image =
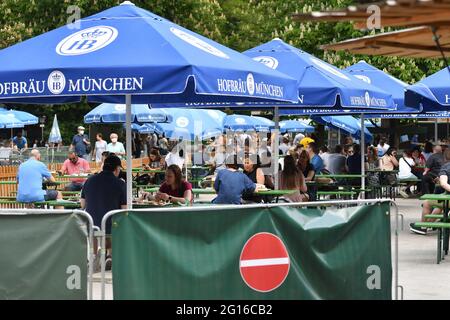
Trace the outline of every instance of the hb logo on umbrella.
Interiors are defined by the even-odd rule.
[[[118,30],[113,27],[107,26],[99,26],[82,30],[67,37],[60,42],[56,48],[56,52],[60,55],[66,56],[70,56],[81,55],[93,52],[101,49],[109,45],[117,38],[118,34]]]

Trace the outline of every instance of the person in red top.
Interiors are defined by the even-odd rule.
[[[172,203],[192,203],[193,201],[192,185],[188,181],[183,180],[182,175],[181,169],[176,165],[170,165],[166,170],[164,183],[160,187],[159,191],[155,195],[154,197],[148,193],[143,193],[143,199],[146,199],[160,201],[168,201]]]
[[[183,179],[181,170],[178,165],[172,165],[167,168],[165,175],[165,182],[161,186],[158,193],[156,193],[155,198],[158,201],[162,200],[171,202],[172,203],[192,203],[193,201],[192,185],[188,182]]]
[[[84,159],[77,156],[75,152],[69,152],[68,159],[64,162],[60,173],[64,175],[82,175],[90,173],[90,169],[89,162]],[[85,178],[70,178],[71,182],[65,189],[68,191],[80,191],[82,188],[87,177]]]

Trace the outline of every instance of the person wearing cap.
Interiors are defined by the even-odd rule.
[[[121,161],[116,155],[109,155],[105,160],[103,166],[103,170],[97,174],[90,177],[84,184],[81,194],[81,205],[82,209],[89,213],[92,217],[94,221],[94,225],[100,227],[103,216],[108,212],[114,210],[127,208],[126,185],[124,181],[118,178],[122,168]],[[111,223],[109,222],[106,227],[107,234],[111,234]]]
[[[72,142],[70,147],[70,151],[74,151],[77,156],[86,160],[89,160],[89,155],[88,148],[90,145],[89,139],[87,135],[85,135],[85,128],[79,125],[78,130],[78,134],[73,137]]]
[[[315,140],[309,137],[306,137],[302,139],[299,143],[301,145],[305,148],[311,143],[316,141]]]

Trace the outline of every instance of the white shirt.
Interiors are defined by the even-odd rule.
[[[324,166],[325,169],[329,170],[329,159],[330,153],[328,152],[326,152],[318,155],[322,158]]]
[[[305,135],[304,135],[300,133],[296,135],[293,142],[293,146],[299,145],[298,144],[303,138],[305,138]]]
[[[97,163],[101,163],[102,161],[102,154],[107,148],[107,142],[103,140],[101,141],[96,141],[95,145],[96,155],[95,153],[95,158]]]
[[[283,155],[286,155],[290,148],[291,147],[287,144],[285,143],[281,143],[283,144],[280,144],[279,149],[280,150],[282,151]]]
[[[390,147],[390,144],[389,146],[386,142],[382,147],[379,143],[377,146],[378,151],[378,155],[381,156],[385,154]],[[382,155],[381,154],[380,150],[383,150]]]
[[[167,165],[167,167],[171,165],[175,165],[179,166],[181,170],[182,170],[185,160],[179,156],[179,152],[174,152],[176,153],[171,152],[169,153],[168,153],[165,159],[165,161]]]
[[[399,179],[406,179],[412,177],[412,172],[411,167],[415,164],[413,159],[411,158],[402,157],[399,161],[399,171],[398,175]],[[405,161],[406,159],[407,163]],[[409,166],[408,164],[409,162]]]

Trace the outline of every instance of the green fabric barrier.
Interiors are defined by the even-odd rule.
[[[391,299],[392,274],[389,202],[379,204],[339,209],[302,209],[290,207],[222,209],[186,212],[180,211],[173,212],[153,211],[149,213],[130,212],[114,216],[112,232],[113,242],[113,283],[114,299],[301,299]],[[281,239],[287,250],[290,262],[288,275],[279,287],[269,292],[259,292],[248,286],[241,275],[240,258],[244,246],[251,237],[260,232],[272,233]],[[278,274],[280,266],[266,266],[261,267],[271,275]],[[258,273],[253,280],[264,282],[266,278],[259,275],[257,267],[251,271]],[[260,259],[278,257],[268,255],[260,248],[255,250],[263,255]]]
[[[5,300],[31,299],[35,300],[60,299],[66,300],[70,299],[83,300],[87,299],[87,245],[85,224],[79,216],[72,214],[63,214],[45,215],[31,214],[29,215],[0,215],[0,299]]]

